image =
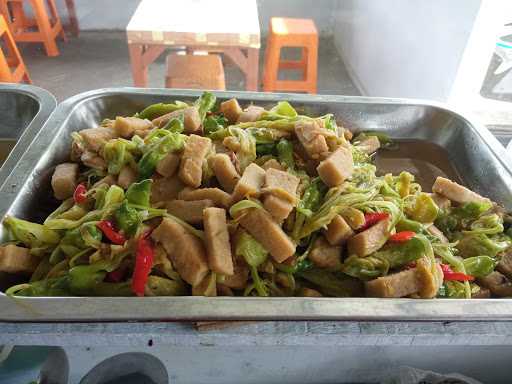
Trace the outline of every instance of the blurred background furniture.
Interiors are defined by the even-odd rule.
[[[264,82],[263,87],[265,92],[284,91],[294,91],[312,93],[317,93],[318,41],[318,33],[314,21],[310,19],[299,19],[274,17],[271,18],[266,50],[265,59]],[[283,47],[294,47],[301,48],[302,52],[302,56],[300,60],[280,60],[281,50]],[[298,69],[303,71],[302,80],[279,80],[278,76],[281,69]]]
[[[67,11],[68,19],[68,23],[63,26],[65,30],[70,32],[74,37],[78,37],[79,35],[79,25],[77,16],[76,11],[75,4],[74,0],[65,0],[65,3]]]
[[[6,19],[12,34],[16,42],[34,42],[43,43],[48,56],[57,56],[60,54],[56,42],[57,37],[60,36],[65,41],[67,41],[56,6],[55,0],[47,0],[45,5],[45,0],[0,0],[0,10]],[[27,17],[24,8],[24,4],[30,4],[35,18]]]
[[[127,37],[130,55],[134,85],[140,87],[148,86],[148,66],[156,60],[167,47],[187,47],[188,51],[198,50],[210,52],[221,52],[237,65],[245,76],[247,90],[255,91],[258,87],[258,78],[260,35],[258,12],[255,0],[220,0],[216,1],[196,0],[183,2],[178,0],[142,0],[127,26]]]
[[[167,67],[165,84],[167,88],[201,89],[214,90],[226,90],[224,71],[222,61],[219,55],[213,54],[199,55],[189,54],[185,55],[171,54],[166,57],[166,65]]]
[[[0,82],[5,82],[18,83],[22,81],[30,84],[32,83],[31,79],[15,42],[10,32],[4,17],[0,13]]]

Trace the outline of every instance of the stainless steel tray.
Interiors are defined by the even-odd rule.
[[[460,300],[430,300],[351,298],[215,298],[193,297],[97,298],[92,297],[70,298],[11,298],[0,293],[0,321],[77,321],[162,320],[264,319],[285,320],[507,320],[512,319],[512,299]],[[353,129],[382,131],[397,139],[417,140],[414,145],[421,164],[431,163],[430,171],[452,174],[473,189],[512,209],[512,167],[506,163],[505,150],[487,129],[470,121],[443,105],[414,100],[333,96],[319,96],[253,93],[217,92],[219,98],[237,97],[241,101],[270,105],[279,100],[288,100],[307,113],[318,114],[333,112],[348,127]],[[49,211],[45,203],[50,193],[49,180],[54,166],[68,157],[71,132],[96,125],[104,118],[135,113],[148,104],[176,99],[189,100],[196,98],[200,92],[194,91],[120,88],[92,91],[75,96],[62,103],[51,116],[0,190],[0,217],[9,214],[28,219],[42,219]],[[412,154],[399,152],[385,156],[413,166],[417,163],[409,158]],[[421,142],[427,150],[423,152]]]
[[[55,108],[57,104],[56,99],[47,91],[32,85],[0,83],[0,164],[3,164],[0,170],[0,186],[9,174],[17,163],[20,158]]]

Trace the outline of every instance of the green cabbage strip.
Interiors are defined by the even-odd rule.
[[[245,199],[238,202],[231,207],[229,211],[230,215],[232,218],[236,218],[241,211],[252,208],[263,209],[263,205],[257,200],[248,198],[250,199]]]
[[[242,256],[250,267],[251,275],[253,282],[254,288],[259,295],[264,297],[269,296],[268,290],[258,274],[257,267],[266,261],[268,257],[268,252],[259,242],[246,232],[244,231],[239,238],[236,245],[236,256]],[[247,296],[251,290],[245,290],[247,291],[243,294]]]
[[[366,202],[376,196],[377,192],[375,190],[365,193],[348,193],[350,194],[337,193],[327,199],[317,212],[312,217],[307,219],[301,232],[300,231],[299,239],[303,238],[320,229],[329,224],[335,216],[341,212],[346,208],[361,203]]]
[[[49,228],[48,226],[39,224],[16,218],[8,215],[3,222],[14,239],[21,242],[28,247],[33,248],[48,246],[52,246],[58,244],[60,240],[59,232],[52,230],[56,228]]]
[[[467,274],[465,266],[462,259],[454,255],[451,249],[452,245],[450,244],[437,243],[433,243],[431,246],[436,254],[446,263],[450,265],[456,272]],[[471,288],[469,282],[465,280],[464,285],[466,298],[471,298]]]

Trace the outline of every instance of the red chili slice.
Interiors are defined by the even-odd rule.
[[[114,229],[114,227],[113,223],[107,220],[103,220],[99,222],[96,225],[111,242],[115,244],[120,245],[124,244],[126,240],[123,234],[118,232]]]
[[[411,231],[400,231],[402,232],[398,232],[395,234],[390,236],[388,240],[392,242],[399,243],[403,243],[408,241],[413,238],[416,234],[415,232]]]
[[[132,291],[138,296],[144,296],[145,286],[152,268],[154,256],[154,251],[151,240],[148,237],[150,232],[140,237],[137,242],[135,265],[132,280]]]
[[[385,212],[376,212],[374,213],[365,213],[364,215],[365,219],[365,223],[363,227],[359,230],[365,230],[371,227],[377,223],[389,217],[389,214]]]
[[[449,281],[471,281],[475,280],[475,277],[470,275],[465,274],[460,272],[454,272],[449,265],[445,264],[441,264],[441,268],[443,272],[444,278],[444,280]]]
[[[82,183],[81,183],[77,185],[73,194],[73,196],[75,203],[79,204],[84,203],[87,199],[87,190],[86,186]]]

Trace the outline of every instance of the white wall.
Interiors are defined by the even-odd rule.
[[[397,97],[410,97],[443,100],[448,98],[458,67],[482,0],[388,0],[384,1],[366,0],[340,0],[337,5],[334,17],[334,37],[336,45],[353,79],[364,94],[372,96]]]
[[[335,8],[336,0],[257,0],[260,20],[260,25],[262,34],[267,34],[270,17],[275,16],[282,16],[314,19],[317,26],[321,34],[332,34],[333,30],[333,11]],[[140,1],[141,0],[75,0],[76,8],[81,30],[124,30]],[[63,0],[58,0],[61,16],[66,14]]]

